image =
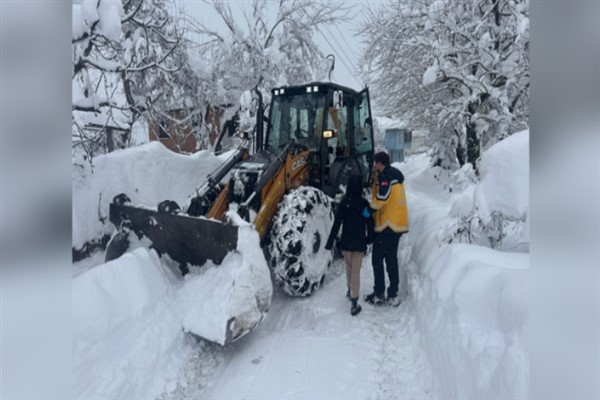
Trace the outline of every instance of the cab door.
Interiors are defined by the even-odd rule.
[[[370,182],[374,153],[374,137],[372,123],[372,119],[368,89],[366,88],[358,94],[354,102],[352,111],[353,125],[352,134],[353,158],[357,160],[360,167],[360,171],[362,180],[364,186],[368,186]]]

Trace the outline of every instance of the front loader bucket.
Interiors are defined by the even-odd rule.
[[[174,260],[182,264],[200,266],[204,264],[209,260],[216,264],[220,264],[228,253],[236,249],[238,238],[238,227],[213,220],[181,214],[171,214],[149,209],[139,208],[124,204],[110,203],[110,220],[118,229],[123,226],[127,226],[136,233],[138,237],[145,236],[152,242],[152,247],[161,255],[166,253]]]

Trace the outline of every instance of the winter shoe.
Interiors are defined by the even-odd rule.
[[[393,297],[388,297],[387,299],[387,303],[392,306],[397,307],[401,304],[401,300],[399,296],[395,296]]]
[[[364,299],[367,303],[375,305],[382,305],[385,303],[385,299],[380,295],[374,292],[370,294],[365,296]]]
[[[352,304],[351,307],[351,315],[354,316],[358,314],[362,309],[362,307],[357,303],[358,299],[359,298],[353,298],[355,299],[351,299]]]

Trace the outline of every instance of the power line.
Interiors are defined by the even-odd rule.
[[[351,49],[350,52],[353,57],[348,56],[348,55],[344,50],[343,46],[337,41],[336,36],[332,32],[328,30],[331,34],[331,36],[335,43],[337,44],[347,60],[358,60],[359,57]],[[351,71],[355,77],[354,72],[355,72],[360,75],[360,70],[355,63],[349,62],[353,65],[354,69]],[[347,44],[346,39],[345,41],[344,36],[336,25],[335,26],[336,28],[342,38],[346,43]],[[365,82],[361,79],[356,79],[359,80],[365,86]]]
[[[348,43],[345,37],[341,32],[338,26],[336,25],[334,25],[335,30],[336,29],[343,41],[346,45],[350,52],[351,53],[356,57],[357,54],[356,54],[352,48]]]
[[[353,70],[350,68],[348,66],[342,57],[340,57],[338,53],[335,51],[336,47],[332,45],[332,44],[329,40],[326,35],[323,34],[323,33],[317,25],[316,27],[317,31],[321,34],[326,41],[331,47],[333,52],[336,53],[336,54],[342,63],[348,70],[356,80],[364,85],[364,82],[355,75]]]
[[[347,60],[348,60],[350,64],[352,64],[351,59],[352,61],[353,57],[349,57],[345,51],[343,47],[337,40],[335,36],[335,35],[332,34],[328,27],[325,27],[325,28],[331,36],[331,37],[334,41],[346,59]]]

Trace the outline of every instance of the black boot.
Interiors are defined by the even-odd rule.
[[[367,303],[375,305],[382,305],[386,302],[382,295],[378,294],[374,292],[370,294],[365,296],[364,295],[364,299]]]
[[[359,298],[351,298],[351,304],[352,302],[351,309],[351,315],[354,316],[358,314],[362,309],[362,307],[357,303],[358,299]]]

